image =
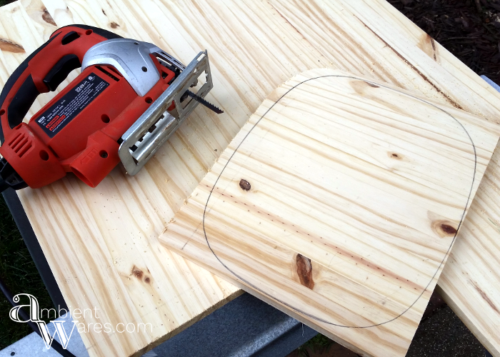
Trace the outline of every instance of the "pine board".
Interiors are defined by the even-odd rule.
[[[499,339],[500,323],[500,295],[498,289],[500,285],[500,245],[499,241],[500,227],[500,145],[496,150],[487,169],[463,227],[446,265],[439,281],[439,291],[446,301],[476,336],[486,349],[494,356],[500,356],[500,343]]]
[[[296,76],[272,93],[243,127],[168,226],[159,240],[170,249],[269,301],[285,312],[295,314],[313,328],[324,330],[331,338],[339,338],[364,353],[375,356],[405,356],[452,245],[498,141],[500,127],[452,107],[438,106],[391,87],[343,72],[324,69],[310,71]]]
[[[201,48],[208,48],[216,86],[210,99],[226,110],[227,115],[216,117],[199,109],[157,157],[162,165],[150,164],[138,178],[127,178],[117,169],[107,181],[105,189],[93,192],[70,178],[54,187],[38,192],[24,192],[21,197],[41,244],[67,301],[71,306],[84,308],[90,305],[99,307],[114,306],[128,316],[129,306],[133,305],[132,311],[147,321],[138,304],[129,301],[148,293],[150,287],[121,277],[129,276],[137,259],[146,267],[152,257],[143,251],[144,247],[157,247],[156,238],[206,173],[220,153],[270,92],[293,75],[315,67],[333,67],[396,85],[442,103],[448,103],[487,118],[498,118],[500,103],[498,94],[458,60],[384,1],[259,1],[250,3],[227,1],[144,1],[138,2],[104,1],[25,0],[0,9],[2,38],[8,41],[0,49],[0,84],[4,82],[22,59],[44,41],[56,27],[77,22],[102,27],[123,35],[153,42],[187,63]],[[188,296],[210,297],[203,307],[223,302],[235,292],[234,288],[201,271],[174,254],[166,253],[169,258],[162,258],[153,272],[158,281],[171,280],[173,285],[187,280],[185,287],[203,286]],[[84,340],[93,355],[107,355],[120,345],[126,355],[143,350],[177,332],[204,314],[187,313],[183,305],[175,321],[168,326],[140,336],[114,336],[103,341],[101,336],[85,335]],[[64,211],[68,218],[52,227],[45,227],[46,217],[40,217],[39,210],[43,207]],[[93,262],[79,253],[82,235],[101,253]],[[88,288],[109,280],[117,285],[126,299],[117,300],[117,295]],[[102,195],[110,195],[117,211],[103,209]],[[64,206],[59,197],[80,196],[74,205]],[[134,241],[143,243],[139,249],[112,250],[116,247],[133,246]],[[166,299],[165,290],[155,288],[154,295]],[[141,204],[134,203],[135,192],[145,197]],[[49,99],[44,96],[34,107],[30,114]],[[451,299],[468,299],[469,295],[452,294]],[[51,190],[66,190],[56,197]],[[177,279],[180,271],[190,279]],[[22,47],[24,51],[10,45],[9,41]],[[477,335],[481,330],[469,325]],[[136,212],[148,212],[137,218]],[[134,228],[121,226],[123,221]],[[105,271],[96,262],[106,265]],[[59,253],[68,258],[61,261]]]
[[[86,326],[77,325],[90,356],[121,356],[140,355],[191,325],[241,293],[237,288],[165,249],[159,244],[157,238],[172,213],[171,209],[182,202],[189,188],[179,186],[158,167],[155,176],[131,181],[116,179],[123,176],[118,168],[93,192],[73,178],[63,180],[42,190],[27,190],[20,193],[21,200],[69,308],[86,313],[74,316],[76,320]],[[16,3],[0,8],[0,36],[17,45],[2,49],[0,62],[2,85],[24,58],[46,40],[56,28],[51,17],[40,2],[23,2],[23,7]],[[164,158],[185,173],[179,181],[191,179],[189,169],[199,169],[199,163],[193,164],[193,155],[177,156],[174,151]],[[130,323],[141,332],[127,333],[105,333],[103,328],[93,329],[96,323],[121,331]],[[51,94],[39,97],[27,119],[51,98]],[[179,152],[187,151],[179,135],[175,140]],[[153,188],[155,179],[165,184],[161,191]],[[183,159],[192,164],[184,164]]]

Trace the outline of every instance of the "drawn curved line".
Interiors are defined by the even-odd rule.
[[[202,224],[206,242],[211,252],[222,265],[232,274],[240,280],[257,291],[275,301],[303,315],[324,323],[338,327],[351,328],[367,328],[379,326],[394,321],[400,317],[413,307],[427,289],[440,269],[449,253],[464,219],[471,196],[475,180],[477,164],[477,155],[475,145],[469,133],[460,121],[443,109],[425,100],[381,84],[353,76],[339,75],[323,75],[305,80],[295,85],[282,95],[258,120],[241,141],[231,155],[218,176],[209,194],[204,208]],[[289,93],[301,85],[310,81],[328,77],[339,78],[344,78],[358,80],[402,94],[429,105],[441,111],[449,116],[459,124],[467,135],[473,148],[474,154],[474,170],[471,185],[466,203],[456,232],[444,256],[435,272],[428,283],[412,304],[399,314],[393,318],[381,323],[363,326],[352,326],[336,324],[300,310],[283,301],[271,296],[233,271],[222,261],[211,247],[205,228],[205,220],[207,208],[212,194],[220,178],[238,150],[253,130],[274,106]]]

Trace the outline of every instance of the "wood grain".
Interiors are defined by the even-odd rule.
[[[497,289],[500,284],[499,268],[500,264],[500,246],[498,238],[500,233],[500,147],[498,145],[485,174],[463,227],[439,281],[439,290],[446,301],[473,332],[482,344],[495,356],[500,356],[500,346],[498,334],[500,327],[500,296]]]
[[[103,27],[124,36],[153,42],[187,63],[200,49],[209,49],[215,87],[209,99],[227,111],[224,116],[215,116],[200,107],[138,177],[128,179],[118,168],[103,184],[106,189],[91,190],[70,178],[49,188],[35,192],[27,190],[20,196],[67,302],[75,308],[97,307],[108,312],[110,321],[119,321],[112,311],[118,311],[132,321],[139,315],[143,321],[163,319],[163,326],[137,337],[125,335],[85,335],[84,340],[92,355],[130,355],[151,347],[199,318],[214,304],[222,303],[235,292],[234,288],[175,255],[159,247],[156,239],[176,212],[249,117],[274,89],[289,78],[308,69],[320,67],[332,67],[400,86],[442,103],[452,102],[472,113],[497,121],[500,105],[498,94],[440,45],[429,40],[428,36],[383,0],[367,1],[257,1],[251,2],[150,0],[138,2],[131,1],[24,0],[0,8],[0,38],[23,47],[25,53],[0,50],[0,86],[26,56],[43,42],[57,26],[80,23]],[[171,285],[181,284],[183,292],[194,286],[202,286],[190,293],[180,293],[178,303],[170,304],[175,320],[145,312],[139,299],[151,292],[151,286],[132,279],[134,267],[148,268],[154,264],[154,281],[169,281]],[[45,94],[35,103],[26,120],[52,97]],[[152,294],[164,302],[170,295],[163,288],[155,288]],[[118,289],[101,292],[90,287],[108,285]],[[203,301],[190,314],[186,306],[199,299]],[[65,220],[54,220],[52,212],[63,212]],[[89,246],[83,256],[79,251],[83,245]],[[468,298],[457,294],[456,299]]]
[[[250,118],[169,225],[160,239],[167,247],[244,287],[250,293],[257,292],[276,302],[284,312],[292,311],[313,328],[321,327],[332,337],[340,338],[367,354],[378,356],[404,356],[439,276],[440,271],[497,143],[500,127],[452,107],[439,106],[382,84],[337,71],[324,69],[309,71],[288,81],[271,94]]]
[[[294,6],[273,2],[274,6],[282,13],[307,40],[338,68],[344,68],[353,73],[362,73],[372,76],[381,76],[386,81],[417,91],[428,98],[450,103],[449,98],[459,106],[472,113],[497,121],[499,117],[497,92],[449,52],[384,0],[342,3],[326,2],[296,2]],[[500,315],[497,310],[500,303],[500,296],[495,288],[499,284],[496,272],[500,267],[498,245],[495,240],[497,233],[496,226],[500,212],[494,202],[499,199],[497,182],[500,172],[496,164],[500,149],[497,148],[485,178],[479,188],[467,219],[454,247],[451,255],[438,283],[440,292],[455,312],[488,350],[495,356],[500,356],[500,336],[497,331],[500,324]],[[386,28],[386,36],[372,41],[373,46],[389,55],[398,54],[414,71],[401,72],[393,67],[394,62],[376,60],[367,49],[371,47],[353,34],[353,28],[341,21],[345,6],[361,3],[377,13],[376,17],[366,16],[362,19],[369,29]],[[432,61],[440,65],[442,77],[435,81]],[[397,32],[403,40],[394,40]],[[477,230],[478,221],[485,223]],[[339,11],[332,11],[336,3]],[[490,202],[486,207],[481,201]],[[359,55],[350,55],[355,50]]]
[[[165,226],[159,215],[166,219],[172,214],[172,207],[181,204],[186,194],[163,172],[158,166],[155,171],[159,182],[165,183],[162,195],[147,188],[154,181],[151,177],[141,180],[143,186],[114,178],[124,177],[118,168],[96,191],[90,190],[72,177],[42,190],[25,190],[20,197],[70,309],[85,311],[97,309],[97,314],[86,314],[75,319],[87,326],[81,335],[91,356],[116,356],[139,355],[189,326],[241,293],[237,288],[161,247],[156,239]],[[40,2],[30,1],[11,5],[0,10],[1,22],[5,27],[6,37],[28,49],[26,55],[40,45],[57,28],[44,20],[45,6]],[[0,62],[7,68],[1,75],[5,79],[25,57],[19,53],[2,51],[5,60]],[[188,179],[190,169],[174,151],[170,155],[178,158],[163,157],[185,173],[179,180]],[[134,333],[119,333],[125,326],[120,324],[149,324]],[[97,323],[108,324],[117,331],[108,334],[92,328]],[[52,94],[39,98],[30,112],[32,114],[51,98]],[[177,138],[179,152],[187,152],[181,140]],[[188,160],[193,160],[191,155],[181,156]],[[143,189],[150,194],[144,198]]]

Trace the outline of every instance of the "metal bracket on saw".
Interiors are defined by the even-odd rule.
[[[196,107],[200,103],[193,98],[186,98],[186,93],[191,86],[197,82],[199,77],[204,73],[206,74],[206,81],[195,95],[203,99],[213,87],[207,51],[199,53],[196,57],[182,72],[177,78],[123,135],[121,144],[119,148],[119,157],[129,175],[135,175],[156,152],[169,138]],[[173,102],[175,103],[175,110],[170,114],[167,110]]]

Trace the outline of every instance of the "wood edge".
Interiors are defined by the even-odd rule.
[[[462,311],[461,306],[452,299],[443,288],[439,284],[439,280],[437,286],[436,284],[435,290],[443,299],[446,303],[465,325],[485,348],[494,356],[500,356],[500,350],[496,348],[494,344],[493,344],[476,328],[476,324],[470,319],[466,313]]]
[[[324,335],[336,342],[356,353],[362,356],[370,357],[371,355],[352,344],[346,341],[323,328],[318,325],[312,326],[309,321],[295,310],[287,308],[281,305],[280,302],[268,296],[253,290],[242,283],[235,277],[231,275],[227,275],[208,265],[203,263],[196,262],[199,266],[235,286],[240,289],[236,293],[243,291],[248,293],[253,296],[273,307],[285,314],[299,321],[303,324]],[[182,256],[191,262],[192,260],[182,253]]]
[[[153,341],[143,348],[137,351],[130,355],[130,357],[139,357],[151,350],[160,345],[171,338],[182,332],[220,308],[243,294],[244,292],[243,290],[239,289],[230,294],[226,297],[202,312],[202,313],[191,319],[183,324],[180,325],[175,329],[154,341]]]
[[[339,337],[318,326],[311,326],[307,323],[307,319],[303,318],[300,314],[296,313],[295,310],[288,310],[282,307],[279,303],[272,299],[255,291],[251,291],[249,289],[248,293],[252,295],[289,316],[297,320],[303,324],[322,334],[326,336],[335,342],[347,348],[353,352],[363,356],[371,356],[364,351],[355,346]],[[239,287],[239,284],[233,284]]]

